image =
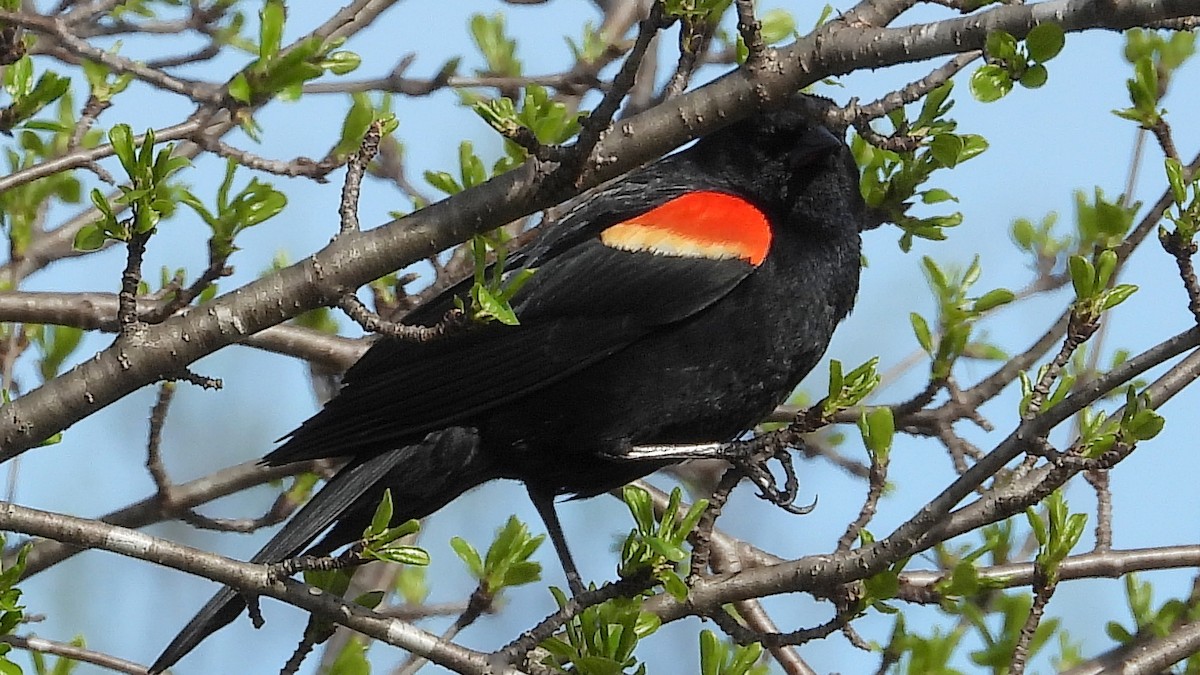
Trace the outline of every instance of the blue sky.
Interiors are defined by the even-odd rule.
[[[896,247],[897,230],[885,227],[864,236],[867,259],[858,307],[836,336],[828,355],[854,365],[878,354],[885,369],[916,350],[907,312],[932,314],[933,302],[918,268],[921,254],[962,267],[978,254],[984,270],[978,289],[1025,286],[1032,272],[1008,241],[1011,220],[1059,212],[1063,226],[1072,224],[1073,190],[1100,187],[1113,196],[1124,186],[1136,130],[1108,111],[1126,106],[1121,36],[1113,32],[1068,36],[1067,50],[1050,64],[1050,81],[1040,91],[1017,90],[997,104],[973,102],[961,77],[954,95],[961,132],[984,134],[991,150],[934,182],[957,195],[965,223],[941,243],[918,242],[907,255]],[[23,585],[30,610],[48,615],[36,632],[61,640],[82,632],[94,648],[148,663],[215,588],[211,583],[166,569],[93,551]],[[229,348],[197,363],[197,371],[225,379],[225,389],[215,393],[182,387],[166,430],[164,449],[171,475],[179,482],[264,454],[278,437],[315,411],[304,364],[245,348]],[[468,15],[504,11],[528,73],[551,73],[566,66],[571,55],[559,32],[578,36],[583,20],[598,20],[589,2],[560,2],[524,7],[487,2],[408,0],[346,46],[363,55],[363,66],[352,78],[383,76],[408,51],[420,54],[411,72],[429,75],[448,58],[462,54],[464,73],[480,64],[466,34]],[[96,515],[145,497],[154,489],[143,467],[147,416],[155,392],[147,388],[68,430],[61,445],[28,453],[20,466],[19,503],[75,514]],[[1200,403],[1193,391],[1168,404],[1166,432],[1123,464],[1114,475],[1116,547],[1195,543],[1200,500],[1192,485],[1197,468],[1188,413]],[[865,486],[820,461],[800,465],[805,499],[819,497],[818,509],[806,518],[787,515],[754,498],[748,488],[737,493],[720,526],[786,557],[828,551],[859,508]],[[335,230],[340,172],[325,186],[301,180],[271,179],[291,200],[285,214],[248,232],[233,262],[239,272],[223,289],[257,276],[280,249],[297,259],[325,245]],[[542,529],[520,486],[496,483],[471,493],[427,522],[423,541],[435,558],[432,601],[461,599],[471,583],[445,542],[456,533],[483,547],[510,512]],[[1170,259],[1152,243],[1135,255],[1125,274],[1142,289],[1115,314],[1104,348],[1143,349],[1190,325],[1182,290]],[[472,112],[457,107],[450,93],[419,99],[397,98],[395,108],[413,177],[425,169],[455,170],[458,140],[471,139],[485,159],[499,152],[498,140]],[[300,612],[267,602],[267,626],[257,633],[243,620],[213,637],[176,669],[177,673],[274,672],[290,652],[305,620]],[[342,96],[311,96],[296,104],[272,103],[257,116],[265,131],[261,146],[235,136],[232,141],[268,157],[322,156],[335,140],[348,101]],[[953,471],[942,447],[926,439],[901,438],[892,456],[895,485],[870,529],[883,534],[904,520],[951,479]],[[612,544],[630,525],[621,503],[605,497],[561,506],[567,534],[585,577],[601,581],[615,576]],[[1065,584],[1049,607],[1093,653],[1108,647],[1102,624],[1111,617],[1125,619],[1120,581]],[[460,637],[469,647],[493,648],[552,609],[546,592],[530,587],[511,593],[502,614],[482,620]],[[1022,350],[1067,304],[1061,291],[1005,310],[983,325],[993,341],[1011,352]],[[30,289],[116,290],[123,256],[115,250],[50,269],[29,280]],[[168,265],[198,271],[205,265],[205,227],[192,217],[167,222],[150,245],[146,270]],[[176,123],[191,107],[136,86],[101,122],[128,121],[137,129]],[[929,64],[856,73],[819,92],[843,102],[853,95],[867,102],[929,71]],[[678,665],[695,658],[695,620],[664,629],[643,651],[652,672],[690,672]],[[167,522],[149,532],[244,559],[268,536],[218,535]],[[806,646],[801,652],[818,671],[862,672],[878,662],[835,637]],[[830,616],[829,608],[790,596],[767,602],[783,629],[819,624]],[[387,212],[408,207],[392,187],[369,180],[363,192],[361,220],[367,226],[388,221]],[[990,436],[963,424],[959,431],[986,449],[1000,439],[1015,419],[1016,397],[1010,390],[983,410],[1000,430]],[[1183,113],[1200,105],[1200,71],[1194,62],[1179,73],[1166,109]],[[228,516],[262,512],[276,493],[265,486],[206,508],[205,513]],[[212,196],[224,164],[208,157],[185,177],[200,196]],[[293,3],[289,37],[300,36],[331,11],[320,3]],[[1160,161],[1151,151],[1136,186],[1135,198],[1152,202],[1162,189]],[[183,74],[221,82],[246,61],[227,57]],[[922,386],[921,368],[881,392],[879,400],[905,399]],[[1176,113],[1176,142],[1186,157],[1200,144],[1200,130]],[[1159,573],[1159,599],[1187,593],[1188,573]],[[799,26],[811,26],[820,11],[816,5],[794,1],[765,3],[794,11]],[[885,641],[892,620],[875,616],[859,625],[868,638]],[[128,39],[122,54],[153,57],[162,44]],[[1093,498],[1082,483],[1067,492],[1073,508],[1091,510]],[[565,585],[549,546],[541,554],[550,583]],[[963,366],[958,377],[968,383],[991,371],[988,363]],[[380,673],[402,658],[395,649],[375,648]],[[803,388],[818,395],[825,379],[823,365]],[[862,457],[856,440],[844,451]],[[917,623],[935,612],[916,610]],[[109,338],[88,341],[96,349]]]

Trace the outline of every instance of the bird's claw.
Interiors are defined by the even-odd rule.
[[[811,504],[804,506],[796,506],[795,501],[799,494],[799,485],[791,455],[786,448],[775,448],[771,454],[766,456],[754,452],[741,454],[731,453],[728,458],[759,490],[758,496],[793,514],[804,515],[814,511],[817,502],[815,498]],[[768,468],[768,462],[772,459],[778,460],[784,471],[784,482],[782,488],[778,484],[775,477]]]

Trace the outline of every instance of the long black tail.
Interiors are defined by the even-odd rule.
[[[385,489],[391,489],[395,508],[393,523],[398,524],[412,518],[422,518],[436,511],[464,492],[496,477],[480,450],[477,436],[472,429],[452,428],[431,435],[419,444],[399,448],[364,459],[355,459],[335,475],[250,561],[257,563],[277,562],[297,555],[327,529],[328,533],[307,552],[314,554],[325,554],[358,539],[368,524]],[[234,620],[245,608],[245,599],[227,586],[217,593],[180,632],[147,671],[151,675],[161,673],[187,654],[209,635]]]

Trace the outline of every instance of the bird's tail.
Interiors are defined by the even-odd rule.
[[[385,489],[391,489],[394,505],[393,524],[429,515],[465,491],[496,477],[480,450],[477,436],[472,429],[452,428],[429,436],[422,443],[402,447],[364,459],[354,459],[335,475],[250,561],[257,563],[277,562],[296,556],[328,528],[328,534],[307,551],[312,554],[325,554],[359,538],[368,525]],[[178,661],[209,635],[234,620],[246,607],[244,598],[227,586],[217,593],[180,632],[148,670],[149,675],[160,673]]]

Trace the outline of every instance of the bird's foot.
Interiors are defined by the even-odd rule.
[[[740,458],[730,460],[759,490],[758,496],[793,514],[804,515],[814,511],[817,502],[815,497],[811,504],[804,506],[796,506],[795,501],[799,494],[799,485],[791,455],[786,448],[768,448],[760,451],[744,454]],[[777,460],[785,472],[782,488],[778,483],[768,464],[773,459]]]

